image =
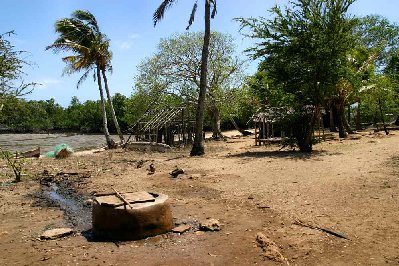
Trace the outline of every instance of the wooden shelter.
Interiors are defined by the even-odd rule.
[[[285,136],[285,132],[280,130],[278,136],[275,133],[275,125],[280,122],[283,118],[291,112],[291,110],[286,108],[280,107],[268,107],[262,112],[258,112],[252,116],[252,120],[254,124],[255,132],[255,144],[256,146],[264,144],[279,143]]]
[[[155,110],[151,110],[145,113],[130,129],[131,134],[129,140],[132,136],[134,140],[140,142],[144,141],[148,142],[163,143],[172,146],[176,144],[186,144],[192,142],[194,129],[193,128],[195,122],[190,117],[190,113],[186,107],[172,107],[168,108]]]

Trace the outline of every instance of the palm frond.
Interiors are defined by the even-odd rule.
[[[90,72],[93,68],[92,67],[90,68],[86,71],[85,72],[80,78],[77,83],[76,88],[78,89],[82,83],[86,80],[90,73]]]
[[[217,0],[210,0],[210,1],[213,5],[212,13],[211,14],[211,18],[214,19],[215,15],[216,17],[217,11]]]
[[[195,16],[197,9],[198,6],[197,1],[196,1],[193,7],[188,23],[188,27],[187,25],[186,30],[189,30],[190,27],[194,21],[195,17]]]
[[[46,50],[52,49],[56,53],[60,52],[61,51],[71,51],[77,53],[86,54],[90,54],[90,48],[68,40],[64,40],[64,42],[56,42],[46,47]]]
[[[176,0],[163,0],[159,7],[157,9],[154,13],[153,15],[154,27],[155,27],[158,22],[163,19],[165,12]]]
[[[99,26],[96,19],[93,14],[86,10],[77,10],[72,13],[72,16],[77,19],[82,21],[86,21],[95,31],[100,32]]]

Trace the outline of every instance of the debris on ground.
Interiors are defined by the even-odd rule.
[[[54,229],[46,230],[40,237],[40,239],[47,240],[52,240],[64,237],[72,234],[73,232],[74,234],[74,230],[70,228],[58,228]]]
[[[178,175],[186,173],[185,172],[183,169],[176,167],[177,168],[173,170],[170,174],[173,178],[177,178],[178,176]]]
[[[183,224],[181,225],[180,225],[172,229],[173,232],[175,233],[179,233],[181,234],[190,230],[191,228],[191,226],[189,225]]]
[[[69,145],[62,143],[63,144],[58,144],[53,151],[50,151],[45,155],[46,157],[60,159],[69,157],[74,151],[73,150]]]
[[[40,176],[40,184],[42,185],[49,186],[52,181],[53,183],[53,181],[55,177],[54,175],[50,174],[48,170],[44,169]]]
[[[279,247],[270,239],[268,238],[263,234],[259,232],[258,234],[257,232],[256,238],[257,246],[261,248],[263,251],[263,256],[267,258],[274,261],[286,263],[288,266],[289,264],[288,260],[284,257],[280,251]]]
[[[143,164],[144,166],[145,161],[141,159],[141,160],[138,161],[136,165],[136,167],[137,169],[142,168]]]
[[[341,238],[349,240],[349,238],[341,233],[334,231],[330,229],[325,228],[310,224],[311,223],[306,223],[299,220],[297,220],[293,223],[296,225],[297,225],[313,229],[318,230],[319,230],[328,234],[335,236],[339,238]]]
[[[150,172],[147,174],[151,175],[155,173],[156,169],[154,165],[154,164],[151,163],[149,166],[149,168],[147,170]]]
[[[222,224],[216,219],[211,218],[201,222],[199,227],[201,231],[220,231],[221,229]]]

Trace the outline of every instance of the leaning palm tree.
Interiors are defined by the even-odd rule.
[[[103,78],[110,108],[116,129],[122,142],[123,142],[123,136],[121,133],[118,122],[116,118],[106,78],[105,71],[113,69],[110,63],[112,55],[109,49],[109,40],[104,34],[100,32],[96,19],[91,13],[87,11],[78,10],[72,13],[72,18],[65,18],[57,21],[55,25],[55,30],[60,35],[53,44],[45,49],[51,49],[56,53],[63,51],[70,51],[75,55],[63,57],[63,61],[67,64],[63,74],[71,74],[77,72],[84,71],[84,73],[77,83],[78,88],[88,76],[92,70],[96,70],[94,76],[97,81],[100,93],[101,105],[103,117],[103,126],[107,144],[110,148],[116,145],[110,137],[108,130],[105,102],[101,79],[101,74]]]
[[[195,137],[192,149],[190,153],[191,156],[197,156],[205,154],[204,148],[203,131],[203,127],[205,106],[205,102],[207,86],[207,77],[208,57],[209,53],[210,33],[210,18],[214,18],[217,12],[217,5],[216,0],[205,0],[205,29],[203,46],[202,51],[201,65],[200,78],[200,86],[196,116]],[[163,0],[161,4],[154,13],[153,15],[154,27],[164,16],[165,12],[176,0]],[[188,30],[194,21],[195,15],[198,5],[197,0],[194,4],[188,23],[186,30]],[[211,5],[213,6],[212,13],[211,12]]]
[[[94,16],[90,12],[81,10],[77,10],[72,14],[79,20],[87,23],[87,25],[91,27],[95,32],[98,36],[100,41],[99,44],[99,51],[103,51],[103,53],[99,53],[99,59],[96,64],[100,69],[103,80],[108,102],[110,109],[112,118],[119,137],[122,144],[124,142],[124,138],[119,126],[118,120],[117,120],[113,106],[112,98],[110,92],[108,84],[108,80],[106,76],[106,70],[112,71],[111,58],[112,60],[112,54],[109,49],[109,39],[105,35],[101,33],[97,22]]]

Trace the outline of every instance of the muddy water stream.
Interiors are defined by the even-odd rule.
[[[75,150],[84,150],[98,148],[105,146],[105,139],[104,135],[93,135],[71,134],[0,134],[0,146],[5,150],[14,151],[25,151],[41,147],[41,155],[51,150],[54,150],[54,148],[57,144],[64,143],[69,145]],[[116,141],[117,141],[116,135],[111,137]]]
[[[90,229],[92,224],[91,209],[91,203],[88,201],[89,197],[81,194],[76,191],[72,182],[67,179],[65,180],[57,180],[42,185],[40,191],[35,195],[36,201],[36,205],[43,207],[53,207],[60,208],[64,213],[64,218],[68,225],[79,231],[82,231]]]

